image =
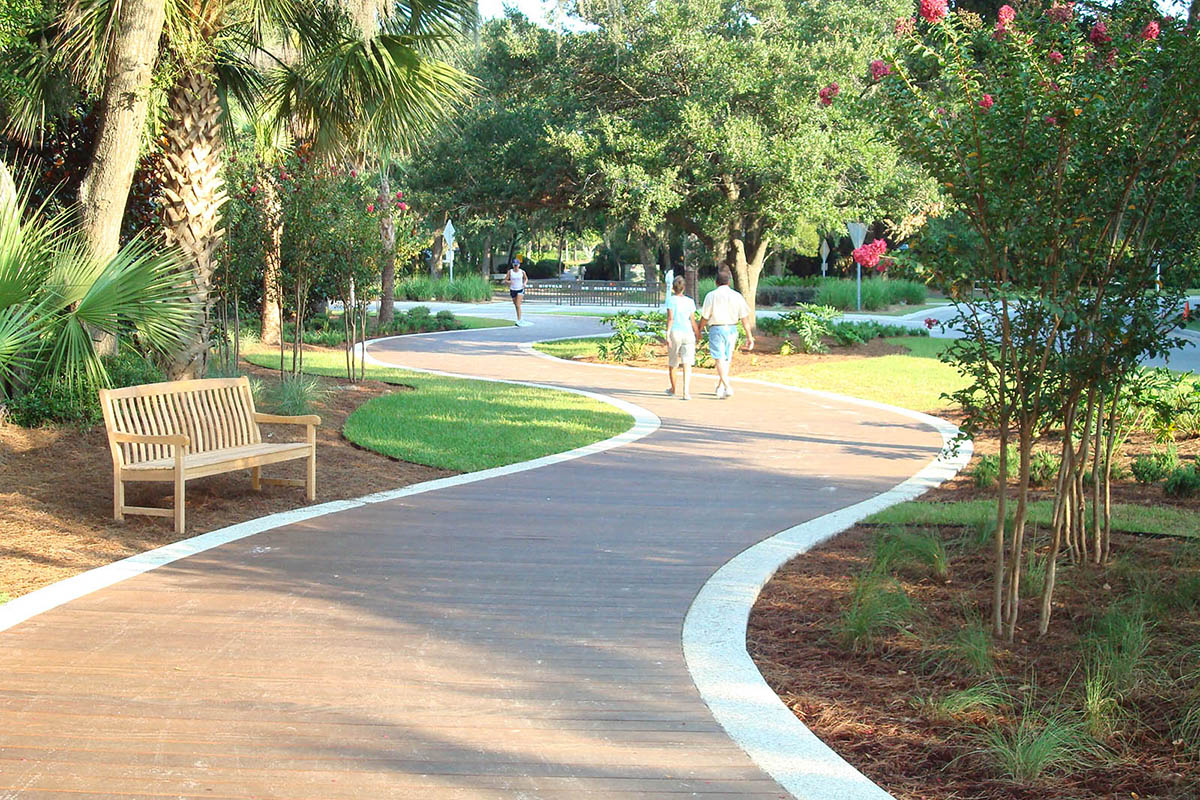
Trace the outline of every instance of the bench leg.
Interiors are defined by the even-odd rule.
[[[261,468],[256,466],[251,468],[251,477],[252,489],[255,491],[261,491]]]
[[[306,497],[309,502],[315,501],[316,497],[316,452],[314,445],[307,459],[306,490]]]
[[[185,512],[186,510],[184,489],[185,483],[180,462],[176,467],[174,478],[174,521],[175,533],[182,535],[185,531]]]
[[[114,520],[120,522],[124,522],[125,494],[125,487],[118,471],[114,470],[113,481],[113,491],[114,501],[113,510]]]

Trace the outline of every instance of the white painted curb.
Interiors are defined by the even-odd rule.
[[[621,446],[645,437],[660,427],[661,420],[652,412],[626,401],[583,390],[525,382],[478,378],[426,370],[418,370],[377,362],[368,355],[368,360],[391,368],[501,383],[507,383],[566,392],[598,400],[628,413],[634,418],[634,426],[617,436],[568,451],[514,464],[423,482],[358,498],[331,502],[281,512],[216,530],[144,552],[59,581],[0,605],[0,631],[6,630],[33,617],[86,595],[175,561],[260,533],[310,519],[367,505],[523,472],[583,457]]]
[[[737,378],[736,383],[749,383],[802,393],[888,412],[924,423],[943,435],[943,448],[939,456],[916,475],[880,495],[785,530],[745,550],[714,573],[697,594],[683,623],[682,642],[686,664],[700,695],[720,725],[761,769],[799,800],[893,800],[892,796],[850,765],[805,726],[766,683],[746,649],[748,617],[763,587],[783,564],[874,513],[920,495],[954,476],[970,459],[973,447],[969,441],[960,442],[956,450],[950,445],[960,432],[956,426],[933,416],[869,400],[749,378]],[[564,360],[535,350],[534,343],[522,343],[519,349],[540,357],[593,367],[655,372],[660,370]],[[585,337],[561,337],[558,341]]]

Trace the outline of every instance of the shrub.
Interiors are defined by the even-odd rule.
[[[970,621],[955,633],[951,649],[951,655],[954,660],[970,669],[973,674],[980,675],[992,674],[994,667],[991,635],[981,620],[975,619]]]
[[[1193,691],[1191,697],[1181,707],[1171,729],[1171,736],[1178,741],[1195,756],[1200,756],[1200,692]],[[1194,680],[1197,676],[1187,676]]]
[[[488,280],[477,274],[469,274],[465,276],[456,278],[452,281],[446,280],[443,284],[439,283],[437,290],[439,299],[458,302],[485,302],[490,301],[493,295],[493,287]]]
[[[1110,682],[1114,694],[1121,698],[1133,688],[1143,668],[1145,657],[1148,650],[1153,624],[1147,617],[1141,599],[1136,598],[1131,601],[1117,603],[1098,619],[1089,638],[1089,673],[1105,679]]]
[[[981,752],[988,755],[1001,773],[1014,781],[1030,783],[1050,771],[1068,771],[1085,766],[1097,750],[1082,722],[1063,713],[1032,708],[1028,701],[1013,725],[989,727],[983,731]]]
[[[1083,713],[1090,735],[1101,740],[1111,735],[1119,723],[1121,708],[1114,691],[1112,681],[1106,672],[1089,667],[1084,678]]]
[[[633,315],[621,313],[611,317],[606,317],[603,321],[614,329],[613,335],[597,344],[597,355],[600,360],[621,363],[639,358],[644,352],[647,341],[637,321]]]
[[[542,259],[524,267],[527,274],[530,279],[545,279],[558,277],[562,271],[562,263],[556,259]]]
[[[1009,698],[1001,686],[995,682],[989,681],[961,690],[952,692],[924,704],[931,717],[936,720],[946,721],[967,713],[983,711],[996,711],[1009,705]]]
[[[1148,484],[1156,483],[1165,479],[1174,470],[1179,466],[1179,462],[1176,448],[1172,443],[1165,452],[1154,452],[1150,454],[1138,456],[1134,461],[1131,468],[1134,477],[1139,483]]]
[[[102,419],[97,387],[86,380],[72,386],[65,382],[45,377],[33,384],[29,390],[7,402],[9,422],[24,427],[38,427],[46,425],[72,425],[83,427],[99,424]],[[134,351],[124,349],[119,355],[101,359],[113,388],[163,381],[165,377],[162,370]]]
[[[974,479],[976,486],[982,488],[991,487],[997,484],[1000,473],[1000,461],[999,454],[989,454],[980,457],[979,461],[970,473]],[[1011,479],[1015,477],[1019,469],[1018,456],[1015,449],[1010,444],[1008,454],[1008,459],[1006,464],[1007,478]]]
[[[756,320],[756,326],[761,333],[770,336],[784,336],[789,332],[785,322],[778,317],[759,316]]]
[[[1177,498],[1188,498],[1200,495],[1200,463],[1180,466],[1171,472],[1164,485],[1164,491],[1169,496]]]
[[[874,570],[865,572],[856,579],[850,602],[834,627],[834,633],[843,645],[857,652],[872,649],[877,635],[887,630],[903,631],[916,614],[917,609],[897,581]]]
[[[918,305],[926,301],[928,290],[923,283],[911,280],[895,279],[864,278],[861,285],[863,311],[879,310],[888,306],[900,304]],[[829,305],[842,310],[856,310],[858,290],[857,282],[853,279],[827,279],[818,285],[815,303]]]
[[[876,338],[899,336],[928,336],[928,330],[921,328],[911,328],[906,326],[869,321],[853,322],[841,321],[831,326],[830,333],[841,345],[861,344]]]
[[[885,571],[893,567],[909,564],[917,564],[927,567],[936,577],[944,579],[948,574],[948,560],[944,543],[940,536],[926,531],[915,532],[900,528],[886,530],[876,539],[875,554],[875,568],[880,571]]]
[[[434,282],[425,277],[417,277],[403,280],[396,288],[396,296],[409,301],[426,302],[434,299]]]
[[[1030,481],[1032,486],[1049,486],[1057,477],[1061,468],[1061,456],[1047,451],[1038,450],[1032,454],[1030,465]]]
[[[462,323],[458,320],[452,312],[448,310],[440,310],[435,316],[435,320],[441,330],[455,330],[464,327]]]
[[[300,415],[312,413],[315,407],[329,394],[329,390],[319,378],[302,374],[285,376],[279,381],[269,386],[265,392],[265,405],[276,413],[284,415]]]
[[[760,284],[756,293],[756,303],[763,306],[776,305],[796,305],[802,303],[812,303],[816,298],[817,290],[812,287],[785,285],[764,285]]]
[[[787,330],[796,335],[799,348],[805,353],[818,353],[827,351],[822,338],[829,333],[831,321],[840,315],[837,310],[829,306],[809,305],[800,305],[795,310],[784,313],[781,317],[782,323]]]

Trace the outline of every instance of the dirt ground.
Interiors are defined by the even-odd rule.
[[[0,593],[15,597],[79,572],[183,538],[174,534],[171,518],[130,515],[124,524],[112,521],[111,459],[103,426],[88,429],[64,428],[29,429],[0,425]],[[318,502],[349,498],[454,474],[449,471],[394,460],[353,446],[340,435],[343,422],[354,409],[371,398],[404,388],[374,381],[356,385],[330,379],[337,388],[317,410],[324,422],[318,430]],[[302,488],[264,486],[261,492],[251,490],[248,470],[189,481],[186,488],[188,537],[246,520],[306,505]],[[127,484],[127,504],[172,507],[171,484]],[[303,461],[263,468],[265,477],[302,477]],[[303,430],[286,426],[265,426],[264,435],[289,440]]]

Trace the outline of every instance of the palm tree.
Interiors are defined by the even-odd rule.
[[[190,258],[191,299],[198,311],[195,333],[167,367],[173,378],[201,372],[208,352],[210,295],[214,251],[222,241],[221,208],[226,200],[221,173],[224,128],[228,128],[231,105],[239,104],[251,117],[269,116],[276,125],[312,139],[317,151],[328,156],[362,152],[372,142],[388,141],[403,146],[437,123],[468,93],[471,79],[439,58],[463,22],[473,20],[474,5],[466,0],[405,0],[393,7],[358,2],[349,10],[330,0],[259,0],[249,3],[230,0],[168,0],[165,13],[168,49],[181,77],[168,93],[165,138],[164,220],[168,242],[178,245]],[[78,0],[86,5],[60,33],[61,53],[110,53],[102,45],[129,0]],[[34,90],[24,107],[23,128],[34,128],[29,119],[47,105]],[[64,64],[50,57],[30,71],[44,76]],[[135,166],[138,148],[128,147],[119,155]],[[31,81],[30,89],[50,87],[50,80]],[[139,96],[146,96],[150,87],[148,74]]]
[[[40,379],[50,378],[70,386],[108,385],[104,363],[95,347],[91,331],[132,334],[143,347],[162,354],[174,351],[191,325],[191,312],[179,274],[183,259],[176,251],[156,252],[145,239],[136,239],[107,259],[95,260],[78,226],[76,209],[50,214],[46,208],[30,208],[28,186],[20,190],[15,187],[6,167],[0,162],[0,397],[10,397]]]

